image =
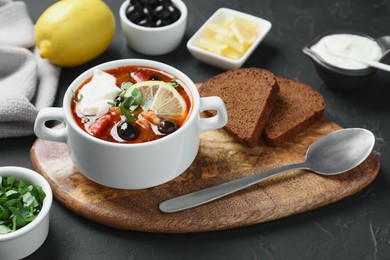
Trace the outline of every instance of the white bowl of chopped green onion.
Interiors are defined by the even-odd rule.
[[[32,170],[26,168],[10,166],[0,167],[0,258],[9,260],[14,259],[21,259],[35,252],[43,243],[48,235],[49,227],[49,213],[52,202],[52,192],[49,183],[38,173]]]

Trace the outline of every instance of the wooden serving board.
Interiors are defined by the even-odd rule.
[[[240,227],[274,220],[303,212],[329,204],[350,196],[365,187],[376,177],[380,167],[379,157],[374,152],[357,168],[338,176],[321,176],[309,171],[299,170],[284,173],[247,189],[202,206],[175,213],[162,213],[157,206],[163,201],[184,194],[283,165],[303,161],[309,145],[319,138],[340,128],[337,124],[323,118],[293,140],[278,148],[271,148],[260,142],[256,147],[249,149],[238,143],[224,129],[202,133],[200,140],[200,149],[196,159],[186,172],[170,182],[153,188],[141,190],[122,190],[105,187],[95,183],[86,178],[73,166],[65,144],[61,143],[39,140],[35,142],[31,150],[31,157],[34,168],[46,178],[52,187],[55,198],[73,212],[93,221],[115,228],[148,232],[162,232],[171,233],[212,231]]]

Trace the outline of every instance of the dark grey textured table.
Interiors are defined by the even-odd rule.
[[[306,43],[322,32],[335,29],[349,29],[361,31],[374,37],[390,34],[390,0],[370,1],[364,0],[346,1],[264,0],[221,0],[217,1],[199,0],[185,0],[189,10],[189,18],[185,38],[179,48],[170,54],[154,57],[137,54],[128,48],[121,33],[118,12],[121,0],[106,0],[116,16],[117,26],[115,37],[110,47],[102,56],[83,66],[62,70],[55,106],[62,106],[62,98],[66,88],[74,78],[87,68],[99,63],[120,58],[147,58],[165,62],[179,68],[196,82],[201,82],[222,71],[195,60],[186,49],[186,42],[212,13],[220,7],[228,7],[259,16],[272,22],[273,26],[268,36],[244,65],[268,69],[278,75],[300,80],[310,85],[321,93],[327,102],[325,117],[345,127],[362,127],[371,130],[376,136],[376,150],[381,159],[381,170],[374,182],[357,194],[345,200],[305,213],[272,222],[231,230],[194,234],[155,234],[116,230],[87,220],[74,214],[54,200],[51,212],[50,232],[44,244],[29,259],[234,259],[390,259],[390,74],[379,71],[368,85],[349,93],[336,92],[326,87],[316,74],[310,60],[300,51]],[[35,137],[0,140],[0,165],[16,165],[32,168],[29,153]],[[27,5],[34,23],[39,16],[55,0],[28,0]]]

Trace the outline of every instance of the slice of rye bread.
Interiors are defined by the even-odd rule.
[[[201,96],[218,96],[222,98],[225,104],[228,114],[228,122],[224,128],[235,138],[242,143],[251,148],[257,145],[260,137],[262,133],[278,97],[279,88],[274,74],[266,70],[255,68],[245,68],[226,71],[213,77],[202,84],[199,91]],[[205,111],[207,115],[214,115],[213,111]]]
[[[277,77],[277,81],[280,89],[278,99],[275,107],[272,112],[264,131],[265,135],[265,142],[270,146],[280,146],[286,141],[291,140],[301,132],[308,128],[312,124],[321,118],[322,118],[325,107],[325,102],[321,94],[307,85],[301,82],[281,77]]]

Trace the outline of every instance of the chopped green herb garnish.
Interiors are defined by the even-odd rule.
[[[178,82],[173,79],[174,80],[172,80],[168,83],[170,84],[174,87],[176,88],[179,84]]]
[[[132,86],[134,84],[131,82],[124,82],[122,83],[120,88],[123,90],[126,90]]]
[[[0,235],[14,231],[24,226],[35,219],[41,210],[44,198],[47,196],[39,185],[35,185],[29,184],[22,180],[17,181],[14,176],[4,177],[0,177]]]
[[[75,102],[79,103],[83,98],[83,96],[84,95],[80,94],[80,97],[77,97],[76,93],[72,90],[72,94],[73,98],[75,101]]]
[[[116,103],[112,101],[108,101],[107,103],[112,106],[116,106]]]
[[[122,114],[126,117],[127,121],[134,122],[136,121],[136,119],[132,113],[134,111],[141,105],[142,101],[142,92],[136,88],[134,88],[128,97],[124,98],[124,100],[120,103],[119,107]]]
[[[142,92],[139,89],[135,88],[134,88],[131,93],[132,98],[133,96],[134,101],[132,105],[132,106],[136,105],[137,106],[132,109],[133,110],[137,109],[139,105],[141,105],[143,98]]]
[[[135,122],[136,120],[136,119],[132,113],[121,104],[119,107],[121,112],[126,118],[127,121],[131,122]]]

